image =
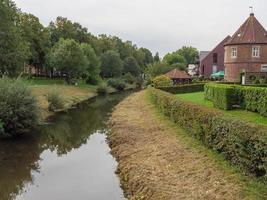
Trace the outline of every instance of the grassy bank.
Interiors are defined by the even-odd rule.
[[[115,155],[119,163],[118,171],[127,199],[149,199],[153,200],[174,199],[201,199],[205,200],[224,199],[232,200],[245,199],[249,200],[258,199],[265,199],[266,195],[266,186],[258,182],[251,177],[243,175],[241,171],[229,164],[223,157],[202,145],[201,143],[194,139],[182,129],[161,114],[154,106],[151,102],[149,96],[142,92],[132,95],[119,104],[113,112],[110,122],[111,133],[109,139],[113,154]]]
[[[240,119],[246,120],[257,124],[263,125],[267,125],[267,118],[262,116],[257,113],[252,112],[244,110],[239,109],[231,110],[222,110],[215,108],[214,107],[212,102],[205,99],[204,96],[204,92],[197,92],[195,93],[177,94],[176,96],[183,100],[207,107],[216,110],[221,110],[219,111],[226,113],[224,114],[230,115],[236,117]]]

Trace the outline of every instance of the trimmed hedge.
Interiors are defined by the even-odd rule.
[[[235,94],[235,89],[232,85],[220,84],[209,83],[204,86],[205,96],[206,99],[212,101],[214,106],[214,107],[226,110],[230,110],[234,108],[232,107],[237,103],[236,92]]]
[[[267,127],[253,124],[227,115],[219,111],[184,101],[169,93],[155,89],[150,89],[149,91],[152,101],[160,110],[163,113],[177,124],[202,142],[210,148],[224,155],[226,159],[230,160],[233,164],[257,176],[261,176],[266,182],[267,178],[266,171],[267,173]]]
[[[235,105],[237,105],[246,110],[259,113],[261,115],[267,117],[267,88],[263,87],[244,86],[238,85],[231,85],[221,84],[209,83],[204,86],[205,96],[205,98],[213,102],[214,106],[221,109],[227,109],[225,110],[233,109]]]
[[[204,91],[204,85],[206,84],[202,83],[197,83],[199,84],[194,84],[180,85],[168,87],[158,87],[158,89],[174,94],[190,93],[195,92],[199,92]]]

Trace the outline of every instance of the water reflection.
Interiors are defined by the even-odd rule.
[[[105,141],[105,135],[99,133],[105,133],[106,129],[105,123],[111,110],[118,102],[124,98],[127,94],[117,94],[104,97],[98,97],[85,103],[78,105],[78,108],[70,110],[66,113],[61,113],[55,116],[50,119],[50,124],[40,127],[32,133],[15,141],[9,140],[0,140],[0,200],[25,199],[49,199],[53,198],[60,199],[72,199],[69,197],[81,197],[75,199],[95,199],[90,196],[97,197],[100,199],[112,199],[112,194],[116,200],[122,193],[120,189],[118,180],[114,173],[116,163],[113,158],[109,153],[109,149]],[[64,172],[64,177],[59,174]],[[77,195],[74,191],[77,190]]]

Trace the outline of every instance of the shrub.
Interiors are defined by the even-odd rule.
[[[194,137],[202,141],[208,147],[224,155],[226,159],[230,160],[234,164],[257,176],[262,176],[264,180],[266,180],[267,164],[267,140],[266,136],[267,128],[264,126],[255,125],[249,122],[237,119],[224,114],[223,112],[186,102],[169,93],[155,89],[150,89],[149,91],[152,101],[160,110],[163,113],[181,127],[183,128]]]
[[[60,94],[56,88],[53,89],[48,93],[46,97],[49,104],[49,108],[48,106],[49,111],[57,111],[55,110],[63,109],[64,107],[64,101],[62,97],[61,98]]]
[[[168,87],[159,87],[157,88],[167,92],[174,94],[179,94],[186,93],[197,92],[204,91],[204,83],[200,83],[198,84],[194,84],[180,85]]]
[[[110,78],[107,82],[108,86],[110,86],[120,91],[124,90],[126,86],[125,82],[123,80],[116,78],[117,79],[113,78],[111,80]]]
[[[217,107],[223,109],[233,109],[234,105],[237,105],[244,109],[249,111],[256,112],[263,116],[267,116],[267,89],[266,87],[244,86],[236,85],[218,84],[210,83],[205,85],[205,98],[213,102],[215,107]]]
[[[153,79],[152,80],[153,85],[157,88],[158,87],[164,87],[173,86],[173,84],[172,80],[168,77],[164,75],[159,75],[161,76],[158,76]]]
[[[4,136],[15,136],[23,134],[27,132],[39,123],[39,111],[35,97],[31,93],[30,89],[20,80],[13,80],[5,78],[0,78],[0,116],[1,122],[0,129],[1,129],[0,133]]]
[[[237,101],[235,92],[235,88],[231,85],[221,84],[207,83],[204,88],[205,94],[205,98],[213,102],[214,106],[214,107],[226,110],[234,109],[233,108]]]
[[[101,83],[97,88],[97,93],[100,94],[107,94],[108,92],[108,87],[106,83]]]
[[[4,128],[4,124],[0,118],[0,135],[4,135],[5,133]]]
[[[144,81],[141,77],[137,77],[135,80],[135,83],[137,88],[141,88],[143,86],[144,82]]]
[[[126,73],[123,77],[123,78],[126,83],[132,84],[136,81],[135,80],[134,76],[129,73]]]

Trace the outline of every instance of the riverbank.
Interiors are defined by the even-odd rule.
[[[132,95],[119,104],[113,112],[109,125],[111,129],[111,133],[109,139],[112,152],[119,162],[118,170],[117,171],[120,177],[122,186],[128,199],[149,199],[154,200],[177,199],[201,199],[205,200],[224,199],[230,200],[247,199],[266,199],[265,192],[266,187],[243,175],[235,168],[229,165],[222,157],[201,145],[200,143],[193,139],[157,111],[150,101],[145,91],[143,91]]]

